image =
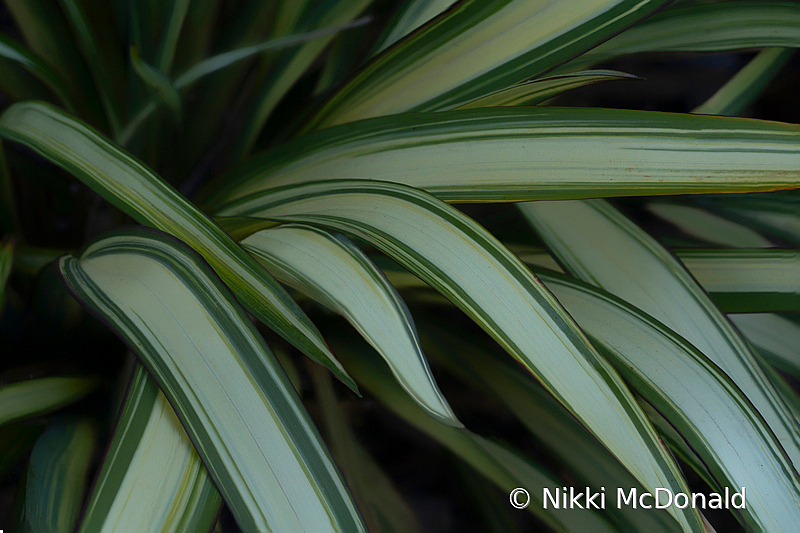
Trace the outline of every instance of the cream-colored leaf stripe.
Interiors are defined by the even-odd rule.
[[[279,227],[258,232],[241,241],[242,245],[264,264],[276,278],[308,295],[344,316],[383,357],[403,387],[430,414],[446,424],[462,427],[437,385],[420,346],[413,320],[405,304],[377,267],[345,235],[335,234],[308,225],[286,224]]]
[[[473,202],[588,198],[592,197],[765,191],[800,187],[800,125],[745,119],[624,110],[538,107],[473,109],[429,114],[405,114],[362,121],[308,135],[253,158],[218,181],[209,201],[215,205],[273,187],[329,179],[374,179],[401,183],[421,188],[446,201]]]
[[[156,384],[141,365],[137,365],[127,391],[125,400],[110,443],[78,530],[79,533],[127,531],[144,531],[156,533],[207,533],[215,524],[222,502],[221,498],[174,411]]]
[[[271,193],[255,195],[227,206],[220,214],[224,216],[245,216],[319,225],[350,233],[378,248],[428,283],[460,307],[492,336],[585,424],[646,487],[683,487],[682,478],[656,438],[652,428],[616,372],[598,355],[562,308],[522,263],[483,228],[453,208],[421,191],[397,184],[369,181],[331,181],[284,188]],[[676,510],[672,512],[686,530],[701,530],[698,516],[691,510]]]
[[[700,286],[675,258],[655,240],[604,200],[565,202],[532,202],[519,205],[520,209],[554,254],[571,274],[609,292],[644,311],[689,341],[726,373],[760,412],[796,467],[800,464],[800,429],[796,414],[782,399],[763,371],[760,359],[749,347]]]
[[[231,288],[249,311],[309,356],[328,367],[352,389],[356,387],[330,352],[315,327],[283,289],[256,261],[243,250],[221,229],[195,206],[143,164],[106,139],[86,124],[47,104],[26,102],[12,105],[0,117],[0,136],[23,144],[65,169],[107,200],[140,222],[174,235],[197,250]]]
[[[350,532],[364,531],[360,517],[317,432],[281,368],[234,297],[197,255],[172,237],[149,230],[129,230],[105,238],[89,246],[79,258],[68,256],[59,260],[59,268],[70,289],[81,302],[113,328],[137,354],[172,405],[240,527],[245,531]]]

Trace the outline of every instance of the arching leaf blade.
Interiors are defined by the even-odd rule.
[[[793,250],[765,249],[717,250],[683,249],[677,251],[680,259],[706,291],[710,292],[715,303],[726,312],[737,313],[760,312],[800,312],[800,252]]]
[[[690,445],[714,476],[720,488],[727,487],[733,492],[745,491],[745,505],[736,512],[747,528],[755,530],[779,531],[800,519],[800,482],[795,469],[772,432],[752,405],[725,373],[681,337],[635,308],[592,287],[549,274],[542,274],[541,278],[554,293],[593,341],[609,355],[609,359],[636,391],[660,412]]]
[[[536,202],[520,204],[521,211],[569,273],[608,292],[637,307],[685,338],[725,372],[756,407],[778,439],[795,466],[800,464],[800,432],[795,412],[781,398],[762,368],[762,363],[698,284],[674,257],[650,236],[606,202],[595,200],[564,202]]]
[[[477,98],[539,75],[595,46],[663,6],[666,1],[602,0],[536,0],[502,0],[490,2],[467,0],[458,3],[444,15],[436,18],[374,59],[333,96],[305,126],[308,131],[371,117],[410,111],[440,111],[457,107]]]
[[[732,116],[736,116],[757,98],[774,77],[789,60],[796,51],[792,48],[771,47],[763,50],[702,104],[693,110],[692,113]]]
[[[421,188],[446,201],[463,202],[517,201],[545,199],[568,199],[611,196],[746,192],[800,187],[800,126],[748,119],[688,115],[624,110],[540,107],[536,108],[491,108],[424,114],[410,113],[367,120],[314,133],[258,155],[212,184],[208,202],[214,205],[273,187],[327,179],[371,179],[397,182]]]
[[[164,533],[201,533],[210,531],[216,522],[222,500],[206,470],[174,412],[156,384],[141,365],[137,365],[108,449],[78,529],[78,533],[119,531],[123,529]]]
[[[619,56],[645,52],[713,52],[754,48],[779,47],[795,48],[800,47],[800,6],[793,2],[755,1],[705,3],[689,6],[668,8],[595,48],[573,61],[569,68],[578,68]]]
[[[544,488],[559,489],[566,484],[541,465],[532,463],[517,451],[497,442],[492,441],[464,428],[456,428],[438,423],[429,416],[401,389],[382,363],[365,345],[356,343],[332,332],[326,334],[337,348],[341,346],[347,366],[363,386],[394,414],[450,451],[505,493],[519,487],[527,488],[531,496],[531,502],[525,510],[534,514],[550,528],[556,532],[577,531],[609,531],[613,530],[603,516],[584,509],[560,509],[557,514],[544,509],[541,496]]]
[[[413,320],[402,300],[377,267],[344,235],[331,233],[307,225],[287,224],[256,233],[241,241],[243,247],[261,261],[276,278],[345,316],[348,320],[383,357],[404,389],[433,416],[444,423],[457,427],[461,425],[437,385],[420,347]]]
[[[93,190],[139,222],[172,234],[188,244],[201,254],[235,293],[237,297],[250,312],[314,360],[326,366],[355,391],[355,385],[341,368],[314,326],[285,291],[263,268],[210,219],[151,170],[85,124],[50,106],[39,103],[14,104],[0,116],[0,136],[21,143],[70,172]]]
[[[637,76],[611,70],[587,70],[537,78],[492,93],[459,107],[458,109],[474,109],[484,107],[535,105],[569,90],[600,82],[626,79],[631,80],[642,79]]]
[[[247,531],[364,531],[362,522],[318,434],[284,374],[252,324],[228,290],[198,256],[174,238],[148,230],[129,230],[91,244],[79,258],[65,257],[59,263],[61,273],[76,298],[107,323],[128,343],[151,373],[170,402],[240,527]]]
[[[496,340],[584,423],[646,487],[682,486],[677,469],[658,442],[653,430],[618,376],[594,350],[550,293],[546,291],[525,266],[478,224],[442,202],[419,190],[386,182],[333,180],[282,189],[249,197],[227,206],[219,215],[259,217],[282,221],[314,224],[350,233],[378,248],[425,281],[461,308]],[[699,529],[699,519],[691,510],[673,514],[685,530]]]
[[[774,367],[800,380],[800,352],[797,348],[800,344],[800,324],[786,316],[770,313],[744,313],[728,315],[731,321]]]

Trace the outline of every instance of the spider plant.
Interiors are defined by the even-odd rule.
[[[0,38],[0,282],[2,369],[0,376],[0,529],[27,531],[402,531],[490,530],[501,531],[792,531],[800,521],[800,437],[798,284],[800,269],[800,125],[761,119],[752,106],[800,45],[800,5],[793,2],[623,0],[295,1],[5,0]],[[651,65],[688,58],[747,60],[709,96],[674,110],[653,96],[642,110],[602,108],[595,88],[635,86]],[[725,504],[682,505],[678,494],[710,502],[725,493]],[[512,508],[516,487],[529,493],[525,509]],[[588,506],[589,493],[604,494],[605,506]],[[746,505],[730,505],[732,493],[746,494]]]

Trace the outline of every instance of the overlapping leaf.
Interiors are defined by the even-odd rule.
[[[200,533],[210,531],[216,521],[222,501],[207,472],[173,410],[156,384],[141,365],[137,365],[110,444],[78,529],[79,533],[110,532],[126,530],[159,533]]]
[[[738,511],[745,526],[755,531],[789,531],[800,518],[800,480],[790,460],[755,408],[724,373],[681,337],[624,302],[586,286],[547,274],[542,279],[595,343],[607,351],[610,360],[627,381],[675,427],[712,473],[719,487],[727,487],[734,491],[746,490],[746,506]]]
[[[683,115],[623,110],[557,108],[492,108],[425,114],[404,114],[373,119],[317,132],[255,157],[216,183],[209,202],[220,202],[282,185],[337,178],[372,179],[399,182],[421,188],[446,201],[512,201],[632,195],[674,194],[771,190],[800,186],[800,126],[734,118]]]
[[[58,263],[63,276],[75,296],[94,313],[110,324],[138,355],[170,401],[229,508],[244,531],[363,531],[363,524],[325,448],[282,370],[232,295],[197,255],[173,238],[150,231],[132,230],[105,238],[89,246],[80,258],[64,257]]]
[[[0,136],[22,143],[72,173],[89,187],[138,221],[175,235],[198,251],[233,290],[248,310],[312,358],[331,369],[336,375],[355,390],[355,385],[346,375],[323,341],[313,325],[289,296],[261,266],[204,214],[143,164],[114,145],[88,126],[50,106],[38,103],[20,103],[8,108],[0,118]]]
[[[242,245],[255,256],[279,279],[345,316],[350,322],[382,355],[403,387],[430,414],[448,425],[461,426],[438,387],[420,347],[413,320],[402,300],[382,274],[363,253],[346,237],[309,226],[287,224],[251,235],[242,241]]]
[[[727,374],[764,417],[796,467],[800,462],[800,431],[795,413],[784,402],[762,369],[761,362],[701,288],[673,256],[642,230],[603,200],[564,202],[536,202],[520,204],[520,209],[568,271],[575,276],[603,289],[646,312],[689,341]]]
[[[306,126],[306,131],[371,117],[409,111],[438,111],[454,108],[485,95],[537,76],[593,47],[664,5],[666,1],[608,0],[497,0],[491,1],[467,0],[458,3],[444,15],[436,18],[374,59],[330,99]]]
[[[575,65],[593,64],[614,57],[643,52],[680,52],[719,51],[769,47],[800,47],[800,5],[794,2],[754,1],[735,2],[712,2],[667,9],[586,53],[575,61]]]
[[[257,194],[226,206],[219,214],[223,216],[243,216],[315,224],[351,233],[382,250],[459,306],[544,384],[546,388],[603,442],[645,487],[681,487],[680,476],[655,437],[652,429],[618,376],[588,343],[569,317],[523,264],[480,226],[454,209],[421,191],[395,184],[370,181],[331,181],[280,189],[270,193]],[[674,514],[687,530],[699,529],[699,519],[689,511]]]
[[[602,514],[581,508],[561,509],[556,513],[543,509],[543,489],[558,490],[566,484],[541,465],[533,463],[511,448],[502,444],[485,438],[464,428],[456,428],[439,424],[425,413],[395,382],[380,362],[361,345],[349,341],[332,332],[328,336],[337,348],[341,345],[344,360],[360,383],[393,413],[449,450],[506,494],[515,488],[523,487],[530,492],[531,500],[526,510],[533,513],[551,529],[558,532],[576,531],[609,532],[615,530]]]
[[[741,313],[745,312],[761,312],[800,311],[800,252],[793,250],[766,249],[762,250],[710,250],[688,249],[677,251],[681,260],[705,290],[711,293],[716,304],[727,312]]]

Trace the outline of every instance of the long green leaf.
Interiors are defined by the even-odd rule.
[[[775,437],[757,411],[726,374],[681,337],[624,302],[584,285],[548,274],[540,277],[596,344],[609,353],[609,359],[628,382],[674,426],[712,473],[719,487],[727,487],[733,492],[746,491],[746,505],[737,512],[748,529],[755,531],[790,531],[800,519],[800,478]]]
[[[69,533],[73,531],[86,491],[88,473],[97,439],[97,431],[94,424],[86,420],[65,419],[54,422],[39,437],[32,451],[26,477],[25,494],[20,530],[25,533],[51,532],[56,533]]]
[[[431,357],[469,385],[479,390],[487,390],[503,402],[558,462],[567,471],[566,475],[578,486],[590,487],[595,493],[605,487],[607,495],[615,495],[618,488],[628,491],[634,487],[641,491],[640,485],[620,463],[562,406],[542,387],[513,365],[492,355],[494,350],[462,332],[452,332],[442,327],[434,326],[433,320],[425,320],[421,329],[422,340]],[[604,512],[619,531],[632,531],[665,532],[678,530],[678,524],[663,511],[636,509],[625,506],[619,509],[614,505],[607,505]]]
[[[449,7],[454,4],[454,0],[409,0],[402,4],[386,25],[383,33],[374,47],[374,54],[379,53],[443,12]]]
[[[348,23],[310,32],[273,39],[262,43],[225,52],[208,57],[197,63],[175,78],[174,82],[169,82],[161,79],[162,71],[156,74],[146,73],[150,83],[158,89],[157,93],[163,93],[168,96],[168,100],[176,100],[168,86],[176,92],[186,90],[207,76],[245,60],[268,51],[292,47],[310,41],[334,34],[337,32],[364,24],[368,19],[360,19]],[[149,102],[134,116],[117,137],[118,144],[127,145],[148,117],[156,110],[157,106],[155,102]],[[180,95],[177,93],[177,100],[180,101]],[[140,70],[148,70],[140,66]]]
[[[93,190],[138,221],[174,235],[196,249],[210,264],[250,312],[316,361],[328,367],[343,381],[355,390],[355,386],[330,352],[315,327],[288,295],[262,267],[203,213],[149,169],[86,125],[54,108],[40,103],[22,103],[13,105],[0,116],[0,135],[23,144],[70,172]]]
[[[744,313],[728,315],[730,319],[748,340],[759,349],[761,354],[776,368],[796,378],[800,379],[800,336],[800,324],[791,319],[777,314],[767,313]]]
[[[96,532],[132,531],[168,533],[209,532],[216,521],[222,501],[207,472],[173,410],[156,384],[140,364],[132,379],[110,445],[77,532],[83,533]]]
[[[364,531],[361,520],[315,429],[284,374],[252,324],[228,290],[198,256],[172,237],[140,229],[108,237],[89,246],[80,258],[64,257],[59,264],[63,277],[77,298],[89,309],[111,325],[136,352],[171,403],[238,523],[245,531]]]
[[[771,249],[759,250],[710,250],[688,249],[677,251],[680,259],[706,291],[712,294],[715,303],[726,312],[740,313],[753,312],[772,312],[789,311],[800,312],[800,251]]]
[[[721,312],[717,309],[703,290],[674,257],[641,229],[603,200],[564,202],[533,202],[519,205],[523,214],[570,273],[621,298],[658,320],[690,342],[726,373],[756,407],[778,439],[795,466],[800,465],[800,429],[796,416],[783,401],[762,369],[761,362]]]
[[[590,51],[576,60],[574,68],[588,64],[593,64],[618,56],[644,52],[705,52],[771,47],[800,47],[800,5],[794,2],[752,1],[734,2],[711,2],[690,6],[667,9]]]
[[[148,64],[142,59],[137,47],[131,44],[130,51],[130,55],[131,63],[135,71],[157,101],[166,106],[169,111],[171,112],[176,123],[179,123],[182,113],[182,102],[181,97],[176,88],[169,80],[164,72]],[[122,139],[124,132],[119,134]]]
[[[664,5],[665,1],[645,0],[467,0],[458,3],[444,15],[436,18],[373,60],[336,93],[307,125],[306,131],[371,117],[409,111],[436,111],[455,108],[480,97],[539,75],[593,47]]]
[[[526,509],[544,522],[550,529],[558,532],[575,531],[613,531],[604,516],[585,509],[573,509],[545,510],[543,503],[543,489],[557,490],[567,485],[539,464],[534,464],[510,448],[489,440],[464,428],[456,428],[439,424],[424,412],[397,384],[380,360],[366,350],[363,344],[357,344],[331,332],[326,334],[338,349],[339,345],[348,368],[369,391],[390,411],[449,450],[507,494],[518,486],[530,492],[530,504]]]
[[[160,42],[156,57],[156,68],[165,74],[169,74],[172,65],[181,31],[188,12],[191,0],[177,0],[172,3],[170,14]]]
[[[276,67],[270,70],[269,81],[256,99],[247,118],[237,150],[239,159],[250,152],[269,117],[280,101],[297,81],[304,75],[334,37],[333,32],[316,39],[310,40],[292,53],[285,56]],[[343,29],[362,25],[367,19],[353,21],[371,2],[371,0],[329,0],[323,4],[313,3],[314,8],[311,12],[316,15],[302,22],[313,27],[338,26]]]
[[[70,97],[85,118],[98,127],[104,127],[105,119],[101,105],[89,71],[74,41],[72,31],[60,8],[57,8],[53,0],[6,0],[4,3],[13,17],[17,27],[31,52],[42,59],[48,66],[58,73],[59,77],[66,85]],[[25,99],[31,98],[28,94]]]
[[[241,241],[242,245],[262,262],[276,278],[303,292],[344,316],[384,358],[401,384],[417,402],[433,416],[448,425],[461,426],[438,387],[420,347],[413,321],[403,301],[381,273],[372,263],[351,241],[341,234],[334,235],[323,230],[303,225],[284,225],[256,233]]]
[[[455,303],[491,335],[606,445],[645,487],[681,487],[680,477],[675,466],[659,444],[651,427],[617,374],[594,350],[550,293],[546,291],[526,267],[483,228],[453,208],[421,191],[397,184],[369,181],[334,180],[282,189],[249,197],[225,208],[221,215],[260,217],[283,221],[315,224],[351,233],[383,251]],[[690,511],[673,511],[686,530],[699,530],[699,519]]]
[[[624,110],[553,108],[506,109],[498,108],[381,117],[318,132],[259,155],[221,179],[210,202],[216,202],[283,185],[337,178],[356,178],[395,181],[422,188],[445,201],[518,201],[534,199],[568,199],[604,196],[702,193],[770,190],[800,186],[800,126],[735,118],[682,115]]]
[[[124,76],[121,58],[117,56],[118,52],[110,41],[110,33],[105,21],[92,21],[84,6],[77,0],[59,0],[59,4],[62,6],[97,87],[110,127],[112,135],[116,136],[120,129],[124,113],[124,108],[122,102]]]
[[[74,111],[74,107],[65,87],[64,83],[56,72],[49,67],[45,62],[5,35],[0,34],[0,56],[20,64],[29,72],[46,85],[70,111]]]
[[[763,50],[703,104],[694,109],[692,113],[735,116],[745,109],[762,91],[794,54],[794,49],[773,47]]]
[[[587,70],[539,78],[518,84],[487,95],[464,105],[458,109],[474,109],[484,107],[535,105],[569,90],[604,81],[608,81],[628,79],[642,79],[636,76],[612,70]]]
[[[49,377],[20,382],[0,387],[0,424],[48,413],[75,402],[81,399],[94,390],[98,384],[98,380],[94,378],[62,377]]]

